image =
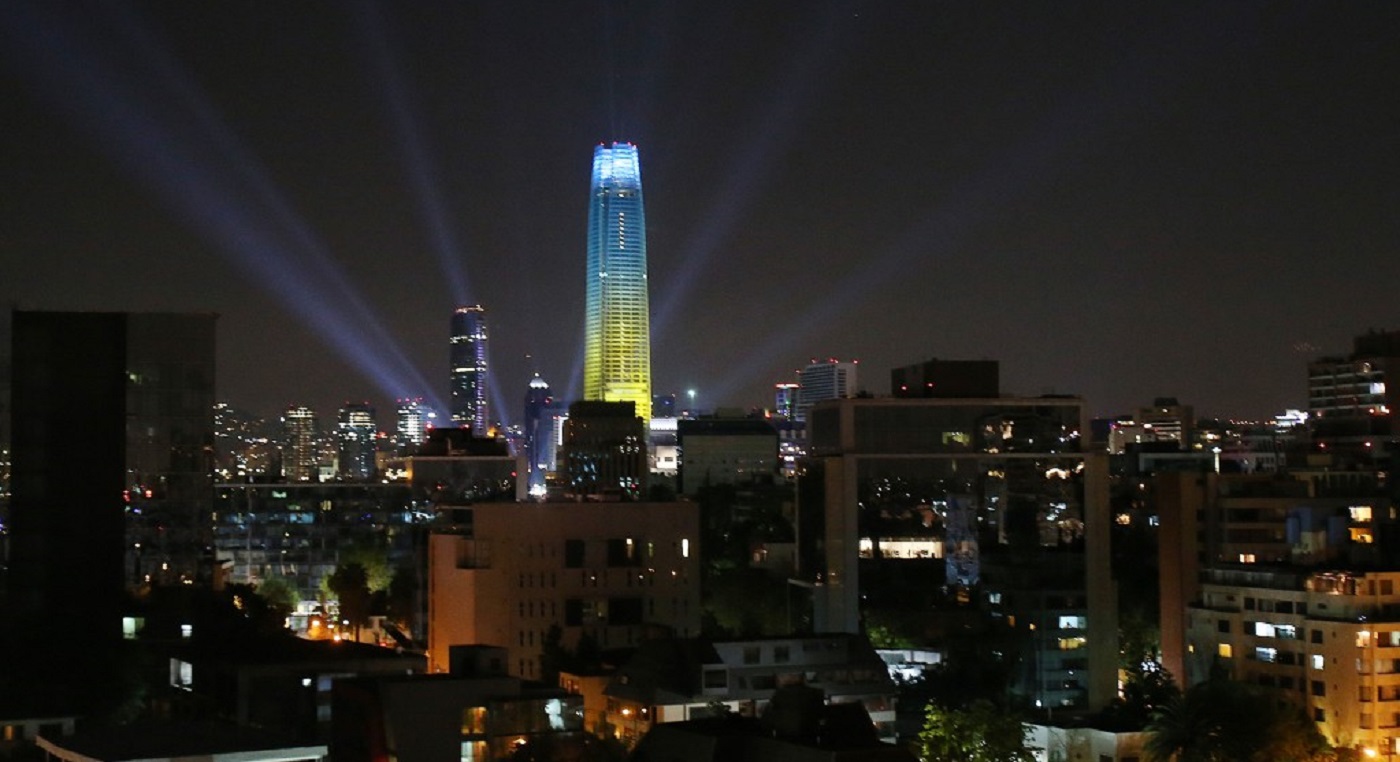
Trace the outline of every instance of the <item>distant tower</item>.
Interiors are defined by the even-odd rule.
[[[450,363],[451,367],[451,419],[459,426],[470,426],[474,435],[485,436],[488,428],[487,383],[487,333],[484,308],[479,305],[457,307],[453,314]]]
[[[822,362],[814,361],[800,372],[800,385],[796,407],[796,420],[806,421],[809,411],[815,403],[825,400],[853,397],[857,389],[857,365],[853,362],[842,362],[832,358]]]
[[[287,409],[282,417],[283,435],[283,477],[288,481],[312,481],[316,478],[318,457],[317,448],[317,420],[314,411],[304,406],[292,406]]]
[[[644,210],[638,150],[632,144],[613,143],[611,147],[597,146],[594,153],[588,223],[584,387],[585,401],[634,402],[637,417],[649,421],[652,406],[649,337],[649,309]]]
[[[377,431],[374,408],[366,403],[352,404],[340,408],[336,433],[340,478],[355,480],[368,480],[375,474],[375,450]]]
[[[557,452],[557,441],[554,437],[556,406],[548,385],[537,373],[530,382],[525,400],[524,435],[524,449],[527,465],[527,483],[529,495],[539,497],[545,495],[547,474],[554,469]]]
[[[775,403],[774,416],[783,420],[795,420],[799,385],[791,382],[775,383]]]
[[[397,400],[397,408],[395,434],[395,453],[402,456],[415,454],[427,439],[427,431],[431,426],[436,414],[424,404],[422,398],[406,398]]]

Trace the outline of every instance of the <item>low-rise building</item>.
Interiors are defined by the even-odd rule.
[[[560,688],[527,681],[505,674],[506,650],[495,647],[459,647],[452,649],[452,670],[449,674],[371,677],[337,681],[334,690],[334,722],[330,747],[331,757],[339,762],[368,762],[385,759],[487,762],[509,759],[519,746],[545,738],[584,742],[583,698]]]
[[[453,509],[454,526],[429,538],[429,669],[435,672],[447,671],[450,645],[495,644],[507,649],[508,668],[521,677],[537,679],[545,675],[540,662],[551,628],[560,628],[559,646],[573,650],[585,635],[602,648],[634,647],[651,634],[697,635],[700,628],[698,507],[692,503],[595,502],[481,503]]]
[[[677,722],[712,716],[720,704],[741,715],[756,717],[763,713],[778,690],[788,686],[806,686],[820,691],[824,700],[832,704],[859,703],[874,723],[877,736],[888,741],[895,740],[895,685],[883,660],[864,637],[845,633],[714,642],[680,639],[651,641],[642,645],[635,656],[620,668],[608,686],[606,716],[622,741],[633,742],[658,723]]]

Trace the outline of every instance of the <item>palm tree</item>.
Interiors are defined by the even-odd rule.
[[[1314,724],[1300,709],[1284,702],[1276,692],[1258,686],[1216,678],[1191,687],[1186,693],[1173,699],[1157,712],[1147,727],[1148,737],[1144,750],[1149,761],[1164,762],[1175,758],[1177,762],[1312,762],[1330,757],[1332,750]]]

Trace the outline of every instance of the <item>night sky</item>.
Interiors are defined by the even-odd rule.
[[[392,396],[446,397],[448,315],[459,301],[488,308],[493,368],[508,419],[517,421],[531,371],[566,390],[580,363],[586,216],[593,145],[628,140],[641,149],[652,291],[654,388],[659,392],[697,389],[700,407],[771,405],[771,387],[814,356],[860,360],[862,387],[886,394],[889,368],[930,358],[1001,360],[1004,392],[1083,394],[1097,415],[1120,412],[1171,395],[1209,415],[1258,417],[1305,404],[1305,361],[1321,353],[1346,353],[1353,333],[1400,326],[1400,3],[1211,3],[531,2],[435,3],[3,3],[0,24],[0,300],[28,309],[218,312],[220,399],[265,414],[308,403],[329,420],[343,400],[372,400],[387,426]]]

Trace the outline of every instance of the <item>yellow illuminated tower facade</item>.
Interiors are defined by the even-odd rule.
[[[594,153],[588,223],[584,388],[584,399],[591,400],[635,402],[637,416],[649,422],[651,407],[649,308],[644,209],[639,158],[636,146],[625,143],[597,146]]]

